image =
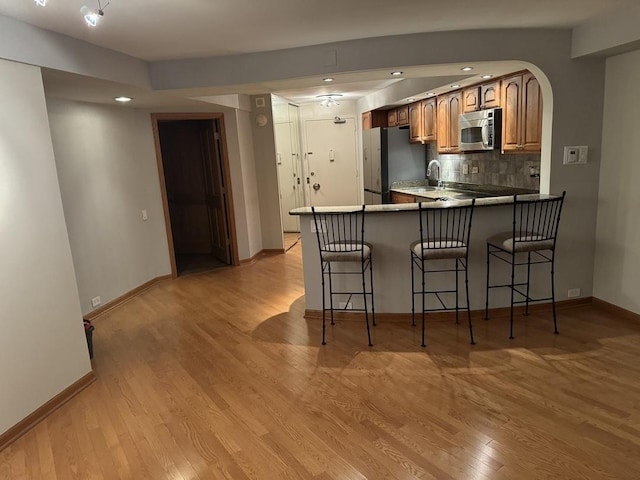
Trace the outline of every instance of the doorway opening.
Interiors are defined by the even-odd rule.
[[[239,264],[235,234],[229,169],[222,114],[153,114],[152,118],[167,231],[173,277]]]

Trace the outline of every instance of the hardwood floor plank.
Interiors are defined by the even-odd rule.
[[[559,310],[560,335],[553,335],[549,312],[537,311],[528,316],[517,315],[514,341],[507,338],[509,320],[504,316],[474,322],[475,346],[469,345],[466,323],[427,321],[427,348],[420,348],[420,329],[405,322],[380,322],[372,331],[375,347],[367,348],[364,322],[345,319],[327,328],[328,345],[320,346],[321,321],[305,320],[300,245],[295,245],[287,254],[262,257],[253,264],[161,281],[94,321],[94,383],[0,453],[0,480],[135,479],[167,480],[332,479],[457,479],[497,480],[556,479],[636,479],[640,465],[640,324],[593,306],[578,306]]]

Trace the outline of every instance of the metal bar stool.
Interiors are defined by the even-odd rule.
[[[459,323],[459,274],[462,270],[465,275],[466,306],[470,339],[470,343],[475,345],[469,303],[468,274],[468,253],[471,224],[475,200],[469,200],[453,202],[428,202],[419,204],[419,217],[420,239],[410,244],[411,262],[412,292],[412,325],[415,325],[415,296],[420,294],[422,301],[422,341],[421,346],[425,348],[425,312],[438,311],[456,311],[456,323]],[[455,289],[434,289],[438,282],[433,282],[434,287],[427,290],[426,274],[441,274],[455,272]],[[439,267],[428,269],[426,262],[437,260],[454,260],[454,268]],[[455,293],[455,307],[447,307],[441,295]],[[433,308],[427,308],[426,301],[427,294],[437,299],[439,305]],[[414,270],[416,267],[420,273],[421,279],[421,288],[416,291]]]
[[[488,320],[489,298],[489,289],[498,288],[509,288],[511,292],[510,307],[510,339],[513,339],[513,322],[514,304],[525,304],[525,315],[529,315],[529,302],[546,301],[551,300],[553,313],[554,333],[558,334],[555,303],[554,276],[555,249],[560,216],[566,192],[559,196],[550,196],[546,198],[528,199],[524,196],[514,196],[513,207],[513,231],[496,234],[487,240],[487,272],[485,314],[485,320]],[[537,264],[550,264],[551,284],[551,296],[543,298],[531,298],[530,290],[531,266]],[[490,258],[495,258],[509,264],[511,268],[511,278],[509,284],[490,284]],[[516,282],[516,269],[520,266],[526,266],[526,281]],[[516,293],[520,296],[522,300],[515,300]]]
[[[334,316],[334,296],[348,297],[341,310],[364,311],[367,331],[368,345],[372,347],[367,296],[370,296],[372,322],[375,327],[375,315],[373,289],[372,245],[364,241],[364,231],[365,205],[358,209],[338,212],[327,209],[312,207],[312,211],[320,256],[322,276],[322,344],[325,345],[326,305],[325,278],[329,281],[329,300],[331,320],[331,325],[335,325]],[[333,275],[344,276],[360,275],[362,289],[352,291],[348,290],[334,291],[332,279]],[[362,295],[364,308],[349,308],[353,295]],[[369,270],[369,290],[366,286],[366,274]],[[343,268],[332,268],[332,264],[341,264]]]

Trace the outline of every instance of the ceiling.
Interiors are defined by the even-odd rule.
[[[638,0],[472,0],[347,0],[189,0],[169,1],[147,0],[110,0],[98,25],[92,29],[83,20],[83,13],[97,6],[97,0],[48,0],[46,7],[40,7],[32,0],[0,0],[0,14],[148,61],[214,56],[264,51],[363,38],[412,33],[455,30],[538,27],[570,28],[611,11],[634,5]],[[94,79],[50,71],[45,73],[45,84],[50,94],[88,101],[101,101],[106,92],[114,91],[136,97],[137,106],[190,102],[184,98],[233,93],[253,93],[276,92],[295,101],[308,101],[323,93],[339,92],[353,99],[392,84],[388,71],[338,75],[331,85],[318,85],[318,79],[295,79],[267,84],[228,87],[170,94],[138,90],[131,93],[121,91],[133,88]],[[431,66],[404,73],[403,78],[438,75],[460,75],[459,66],[448,66],[448,70],[435,72]]]

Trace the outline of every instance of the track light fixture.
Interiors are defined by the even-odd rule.
[[[321,106],[328,107],[338,106],[340,103],[336,101],[334,97],[340,97],[343,95],[341,94],[327,94],[323,95],[319,95],[316,97],[322,99],[320,103]]]
[[[109,1],[102,7],[100,0],[97,0],[98,7],[97,11],[90,11],[84,15],[85,22],[92,27],[96,26],[100,18],[104,16],[104,9],[109,5]]]

